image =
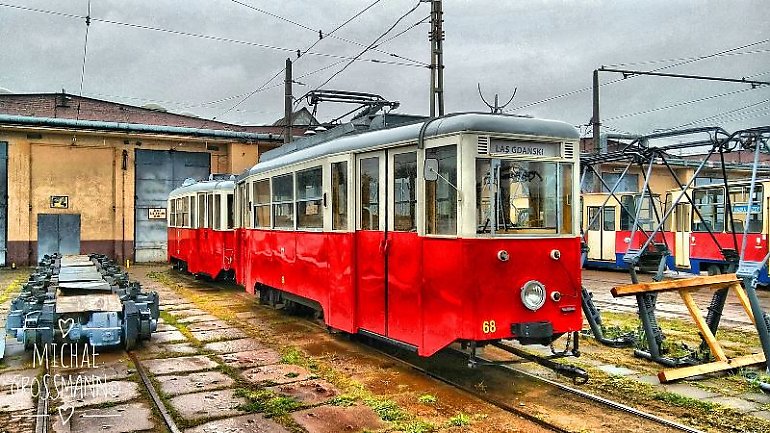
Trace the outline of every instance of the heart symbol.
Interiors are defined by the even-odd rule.
[[[72,416],[74,413],[74,406],[69,406],[71,407],[65,408],[59,407],[58,410],[59,415],[61,420],[62,420],[62,424],[67,425],[70,420]],[[70,412],[67,415],[66,412]]]
[[[74,320],[73,318],[69,318],[65,320],[63,319],[59,319],[58,321],[58,325],[60,330],[62,334],[62,339],[66,338],[69,333],[72,329],[74,325]],[[65,326],[63,325],[67,325],[66,328],[66,332],[65,330]]]

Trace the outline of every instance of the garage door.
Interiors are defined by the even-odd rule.
[[[7,142],[0,142],[0,266],[6,266],[7,240],[7,210],[8,188],[7,157]]]
[[[167,261],[167,242],[166,219],[150,218],[153,209],[165,209],[169,193],[181,185],[186,178],[207,179],[210,173],[210,154],[202,152],[155,151],[151,150],[137,149],[135,156],[135,189],[136,193],[135,202],[135,262],[156,262]]]

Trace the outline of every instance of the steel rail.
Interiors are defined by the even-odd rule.
[[[497,364],[492,366],[499,369],[503,369],[512,371],[537,381],[548,384],[561,390],[581,397],[591,401],[599,403],[617,410],[637,416],[680,431],[691,433],[706,433],[701,430],[681,424],[659,416],[648,413],[609,399],[577,389],[553,380],[542,377],[529,372],[506,365]],[[484,358],[476,356],[480,359]],[[457,351],[461,353],[465,352]]]
[[[145,388],[149,394],[165,423],[171,433],[181,433],[181,431],[176,424],[160,397],[146,373],[140,361],[136,356],[133,351],[127,351],[127,352],[139,375]]]

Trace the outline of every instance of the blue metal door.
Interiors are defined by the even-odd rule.
[[[80,254],[80,214],[38,214],[37,259],[38,261],[46,254],[60,253],[64,255],[73,254]]]
[[[8,229],[7,222],[8,179],[7,166],[8,155],[6,142],[0,142],[0,266],[6,266],[7,242]]]
[[[184,152],[137,149],[135,163],[135,230],[134,237],[136,262],[161,262],[167,260],[167,221],[163,219],[149,219],[150,209],[165,209],[169,193],[174,189],[182,185],[183,181],[188,178],[193,178],[197,180],[207,179],[210,173],[210,154],[203,152]]]

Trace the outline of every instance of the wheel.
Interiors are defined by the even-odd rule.
[[[137,342],[139,338],[140,324],[139,322],[140,318],[138,309],[133,301],[126,301],[123,306],[123,323],[122,327],[124,348],[129,351],[136,347]]]
[[[718,275],[722,274],[722,270],[719,266],[715,264],[712,264],[707,267],[707,271],[709,276]]]

